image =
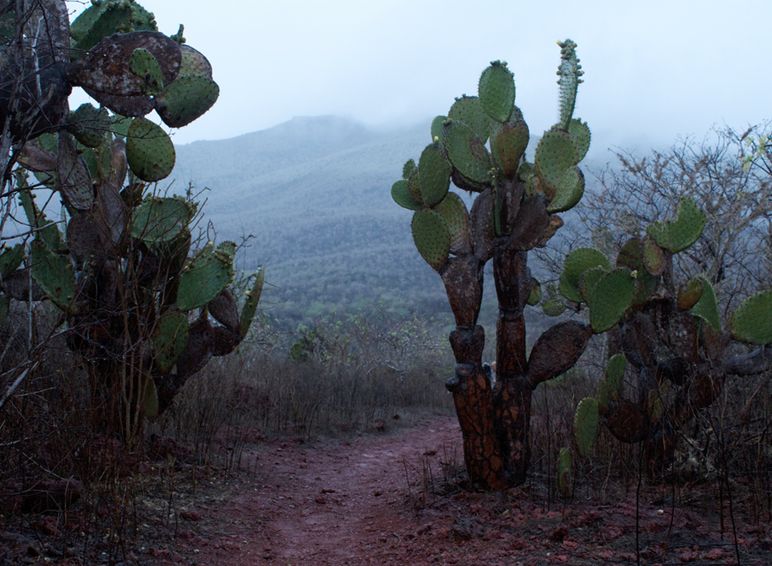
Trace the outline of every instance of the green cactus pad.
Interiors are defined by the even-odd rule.
[[[129,166],[134,174],[139,178],[148,182],[158,181],[167,177],[171,172],[174,166],[176,156],[174,147],[170,138],[159,126],[144,118],[136,118],[128,129],[128,137],[126,145],[126,153]]]
[[[583,196],[585,188],[585,180],[584,175],[579,167],[573,167],[565,172],[555,189],[555,194],[547,207],[547,211],[551,213],[566,211],[576,206]]]
[[[450,249],[451,237],[448,225],[440,214],[432,210],[420,210],[414,214],[411,227],[415,244],[420,254],[430,266],[439,271],[446,263]]]
[[[129,63],[129,68],[132,73],[144,81],[144,85],[143,90],[144,94],[155,95],[164,89],[164,76],[159,62],[151,52],[143,48],[137,48],[132,53]]]
[[[167,86],[155,99],[155,108],[164,122],[171,127],[182,127],[190,123],[208,111],[219,97],[219,86],[213,80],[203,77],[183,77],[177,79]]]
[[[645,238],[643,242],[642,255],[642,259],[643,265],[648,273],[655,276],[658,276],[664,273],[667,263],[666,257],[663,251],[655,241],[649,238]]]
[[[438,142],[442,138],[443,126],[447,120],[447,116],[440,115],[435,117],[432,122],[430,130],[432,142]]]
[[[212,79],[212,66],[206,57],[200,52],[186,44],[180,45],[181,59],[179,72],[176,78],[194,77]]]
[[[575,160],[576,164],[583,160],[589,149],[591,141],[591,133],[587,124],[578,119],[573,119],[569,122],[568,131],[576,151]]]
[[[163,374],[170,372],[187,345],[189,333],[188,315],[176,309],[170,309],[163,313],[158,320],[152,337],[155,367]]]
[[[610,271],[606,268],[601,266],[596,266],[585,271],[580,275],[579,286],[580,294],[584,302],[589,304],[590,297],[595,287],[602,277],[603,277]]]
[[[394,183],[391,190],[391,195],[394,201],[401,207],[411,210],[419,210],[423,206],[414,200],[408,187],[408,181],[403,179]]]
[[[492,125],[491,120],[482,108],[478,97],[464,96],[457,99],[451,107],[448,114],[448,119],[465,124],[484,145],[487,141],[491,133]]]
[[[2,253],[0,253],[0,281],[5,278],[18,269],[24,258],[24,248],[22,244],[18,244],[12,247],[4,247]]]
[[[563,271],[560,277],[559,291],[566,299],[576,302],[582,302],[583,299],[580,290],[581,277],[584,272],[595,267],[601,267],[605,269],[610,269],[610,262],[603,253],[596,249],[592,248],[578,248],[569,253],[565,258]]]
[[[557,485],[558,491],[562,497],[567,498],[571,497],[573,488],[573,460],[571,452],[567,447],[562,447],[559,452],[557,466]]]
[[[169,242],[173,240],[185,231],[196,211],[195,205],[183,199],[176,197],[167,197],[163,198],[151,197],[144,200],[134,211],[131,226],[131,236],[150,244],[162,242]]]
[[[573,425],[575,441],[579,454],[583,457],[589,456],[597,437],[599,421],[598,402],[594,397],[586,397],[580,401],[575,412]]]
[[[51,301],[58,307],[66,312],[74,313],[75,281],[73,269],[68,256],[55,253],[40,239],[36,238],[31,245],[30,253],[31,273],[32,277]]]
[[[622,268],[618,268],[601,276],[591,290],[589,296],[588,305],[590,309],[590,322],[594,332],[599,333],[604,332],[614,326],[623,316],[627,309],[631,306],[635,288],[635,282],[629,270]]]
[[[764,290],[744,300],[733,314],[730,321],[731,332],[736,339],[755,344],[766,345],[772,343],[772,290]]]
[[[84,103],[75,110],[71,112],[67,120],[67,128],[75,137],[80,143],[87,147],[94,148],[102,144],[105,139],[105,134],[111,130],[111,122],[109,114],[105,108],[98,109],[89,103]]]
[[[142,408],[145,417],[152,418],[157,417],[159,413],[159,404],[157,388],[155,383],[152,377],[148,375],[144,377],[143,397]]]
[[[415,161],[413,159],[409,159],[403,166],[402,177],[405,180],[409,179],[411,175],[417,168]]]
[[[699,277],[702,281],[702,291],[699,299],[690,310],[692,315],[702,319],[717,332],[721,332],[720,323],[720,318],[716,296],[714,289],[709,280],[703,277]]]
[[[423,202],[427,207],[432,207],[441,202],[448,193],[450,182],[450,176],[452,172],[452,167],[445,158],[439,144],[434,143],[427,146],[423,151],[420,158],[418,166],[419,182],[419,188]]]
[[[413,202],[418,203],[423,207],[423,203],[420,189],[419,172],[418,167],[415,167],[409,174],[407,182],[408,191]]]
[[[502,125],[495,130],[492,135],[491,144],[492,154],[497,164],[501,167],[503,172],[506,177],[511,178],[517,174],[521,159],[527,147],[529,140],[529,130],[527,124],[523,121],[518,121],[513,123],[509,122]]]
[[[450,247],[450,252],[455,253],[463,253],[469,250],[471,246],[469,224],[469,215],[465,204],[461,198],[456,194],[449,191],[443,201],[433,208],[443,219],[446,223],[449,231],[451,240]]]
[[[674,253],[682,251],[692,245],[701,236],[706,220],[706,216],[697,206],[693,199],[684,197],[679,204],[675,220],[667,222],[655,222],[649,226],[647,232],[656,242],[659,246]]]
[[[265,269],[261,267],[256,273],[252,287],[247,294],[246,299],[240,317],[240,335],[242,339],[246,337],[255,315],[265,281]]]
[[[490,174],[492,166],[491,158],[482,140],[467,126],[463,123],[458,121],[450,121],[445,124],[443,132],[443,144],[447,151],[448,157],[452,165],[465,177],[474,182],[486,184],[490,184]]]
[[[229,254],[215,249],[209,244],[189,262],[180,275],[176,301],[176,305],[180,310],[187,311],[203,306],[216,297],[231,281],[233,277],[233,267]]]
[[[74,55],[79,51],[86,51],[98,43],[101,39],[114,33],[146,30],[153,31],[158,29],[153,15],[135,2],[127,2],[120,0],[109,0],[93,4],[85,10],[71,23],[70,32],[75,43]]]
[[[552,317],[560,316],[564,312],[566,308],[565,304],[558,297],[553,297],[548,299],[542,303],[542,310],[545,315]]]
[[[611,402],[620,398],[627,361],[623,354],[616,354],[609,359],[605,373],[605,377],[600,381],[598,389],[598,406],[600,411],[605,411]]]
[[[634,305],[641,305],[645,303],[656,289],[658,282],[658,278],[650,274],[644,265],[644,242],[638,238],[631,238],[622,246],[617,257],[616,264],[619,267],[625,267],[636,273],[636,291],[634,297]],[[652,245],[657,245],[652,242]]]
[[[496,61],[483,71],[479,80],[478,89],[480,104],[489,117],[501,123],[507,122],[512,112],[515,100],[515,84],[513,75],[504,62]]]
[[[547,187],[553,192],[557,190],[567,171],[573,168],[576,161],[576,150],[569,134],[563,131],[554,129],[546,132],[537,145],[535,156],[535,171]]]
[[[529,295],[527,300],[527,304],[531,306],[537,305],[542,299],[543,295],[541,285],[538,280],[532,277],[531,279]]]

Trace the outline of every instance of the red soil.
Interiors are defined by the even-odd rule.
[[[547,504],[543,488],[535,484],[503,494],[487,494],[464,491],[446,475],[460,464],[460,433],[454,418],[430,418],[412,428],[358,437],[352,441],[322,441],[314,443],[270,442],[255,449],[254,475],[242,478],[228,496],[215,503],[203,503],[186,511],[190,530],[179,535],[171,562],[206,565],[291,564],[554,564],[635,563],[636,493],[621,495],[604,504],[591,501]],[[736,564],[736,550],[729,520],[722,538],[716,510],[695,505],[689,508],[653,502],[670,488],[658,491],[648,490],[641,497],[639,529],[641,564],[673,563]],[[737,547],[743,564],[772,564],[772,546],[769,522],[754,526],[738,525]],[[705,507],[716,506],[714,485],[705,498]]]

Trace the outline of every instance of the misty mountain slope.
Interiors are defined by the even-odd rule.
[[[275,128],[228,140],[196,143],[178,147],[178,162],[174,175],[178,187],[192,182],[196,188],[207,187],[205,215],[215,226],[219,238],[237,240],[244,234],[255,235],[241,263],[247,269],[266,264],[268,285],[264,307],[299,321],[309,309],[312,314],[381,302],[393,309],[408,311],[420,309],[447,311],[441,281],[422,260],[413,246],[410,230],[411,213],[394,204],[389,191],[407,159],[418,154],[428,141],[428,125],[390,132],[373,132],[345,119],[327,118],[299,118]]]
[[[349,120],[334,117],[296,118],[271,129],[226,140],[195,143],[177,148],[176,191],[191,181],[196,189],[209,188],[201,195],[206,198],[205,219],[213,222],[219,239],[239,240],[244,235],[253,234],[249,247],[240,257],[239,266],[245,270],[266,265],[268,286],[261,305],[288,325],[328,312],[367,309],[376,303],[393,312],[417,311],[448,323],[452,320],[441,280],[423,261],[413,245],[410,227],[412,213],[397,206],[390,197],[391,184],[400,177],[405,160],[418,157],[429,140],[428,124],[387,132],[370,130]],[[493,292],[490,284],[485,301],[492,300]],[[492,310],[488,304],[482,312]]]

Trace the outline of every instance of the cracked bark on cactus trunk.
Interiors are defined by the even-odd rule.
[[[473,256],[452,258],[442,275],[458,327],[449,336],[457,364],[454,377],[447,384],[452,394],[463,436],[465,464],[472,483],[481,488],[499,490],[522,484],[526,480],[530,459],[530,423],[532,391],[540,382],[555,377],[577,361],[592,333],[588,326],[577,322],[561,323],[552,327],[537,341],[534,374],[530,375],[526,353],[524,308],[530,291],[531,275],[527,265],[527,252],[521,251],[508,239],[500,239],[493,253],[495,281],[499,306],[497,326],[497,382],[493,389],[482,367],[482,355],[485,339],[483,327],[475,326],[482,296],[482,271],[484,264]]]

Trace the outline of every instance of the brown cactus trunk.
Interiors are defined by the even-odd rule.
[[[521,484],[525,481],[530,459],[530,446],[529,433],[532,386],[528,380],[525,347],[525,324],[523,313],[530,285],[530,276],[526,260],[526,253],[505,247],[494,254],[494,273],[500,310],[497,325],[497,383],[493,389],[482,367],[482,354],[484,346],[484,332],[482,327],[458,327],[449,337],[457,363],[455,377],[447,384],[452,393],[463,437],[465,462],[472,484],[483,489],[501,490]]]

